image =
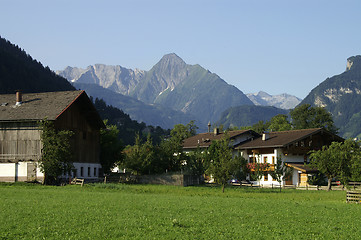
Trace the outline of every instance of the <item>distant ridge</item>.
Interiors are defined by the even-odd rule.
[[[23,50],[9,41],[1,37],[0,38],[0,93],[13,93],[17,90],[21,90],[28,93],[39,92],[58,91],[75,90],[75,88],[64,78],[57,75],[47,67],[45,67],[39,62],[35,60]]]
[[[250,93],[246,94],[249,99],[256,105],[267,106],[272,106],[283,109],[292,109],[298,105],[302,100],[303,99],[298,98],[295,96],[285,93],[277,95],[271,95],[265,92],[261,91],[257,93]]]

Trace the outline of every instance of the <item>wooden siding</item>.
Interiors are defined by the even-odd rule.
[[[93,163],[99,163],[100,147],[100,130],[93,127],[89,122],[86,117],[86,113],[82,107],[81,102],[75,102],[64,112],[59,116],[55,122],[55,128],[62,129],[71,130],[75,133],[71,139],[74,153],[74,162]]]
[[[0,162],[8,162],[29,161],[31,160],[36,161],[40,159],[42,146],[40,136],[40,131],[37,122],[0,122]]]

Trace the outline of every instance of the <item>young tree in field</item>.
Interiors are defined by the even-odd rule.
[[[40,122],[41,138],[43,146],[42,151],[42,155],[39,164],[41,170],[44,174],[44,184],[56,184],[60,176],[64,174],[70,174],[73,167],[73,155],[71,149],[70,143],[70,139],[74,132],[64,130],[58,131],[54,128],[54,124],[50,121],[45,120]]]
[[[207,168],[206,173],[210,175],[214,178],[215,182],[222,185],[222,192],[224,192],[225,185],[228,183],[232,176],[236,176],[240,172],[241,168],[241,157],[233,157],[233,151],[230,145],[230,141],[228,135],[220,140],[213,141],[211,145],[208,149],[207,160],[208,170]]]
[[[123,148],[122,143],[119,139],[118,134],[119,134],[119,130],[117,129],[116,125],[108,125],[108,121],[104,119],[104,124],[106,125],[106,129],[101,129],[100,132],[100,162],[102,166],[104,173],[109,173],[116,163],[122,161],[122,152]]]
[[[201,176],[205,171],[204,166],[204,162],[206,157],[205,154],[207,154],[201,150],[203,149],[198,148],[194,151],[189,152],[187,155],[184,155],[186,158],[182,165],[182,168],[183,172],[194,175]]]
[[[292,172],[293,172],[293,168],[289,167],[287,167],[280,156],[278,157],[277,158],[277,162],[276,162],[274,171],[270,173],[271,177],[279,183],[280,189],[280,193],[282,188],[281,184],[284,179],[286,179],[291,176]]]
[[[194,123],[194,121],[192,121],[186,125],[181,124],[175,125],[171,132],[170,137],[162,141],[160,145],[162,162],[168,162],[168,171],[177,171],[181,169],[181,164],[187,156],[184,156],[182,145],[184,140],[185,139],[195,135],[197,127]]]
[[[264,175],[267,171],[269,167],[269,164],[267,163],[261,163],[255,162],[257,163],[249,163],[248,166],[249,172],[252,180],[257,181],[257,182],[261,180]]]
[[[329,146],[323,146],[322,150],[316,151],[311,151],[310,158],[310,166],[318,169],[321,173],[325,174],[328,179],[328,191],[331,190],[331,183],[333,178],[338,178],[343,184],[347,185],[349,180],[352,175],[352,172],[354,172],[354,176],[359,170],[353,169],[353,166],[359,166],[360,153],[360,149],[357,143],[351,140],[347,140],[344,142],[334,142]]]
[[[301,129],[318,128],[322,127],[331,132],[337,134],[337,128],[335,127],[331,113],[324,108],[320,107],[313,107],[309,104],[303,104],[290,111],[290,115],[292,119],[292,125],[294,129]]]
[[[136,134],[135,143],[133,146],[128,146],[125,150],[125,158],[122,166],[129,169],[133,170],[135,174],[149,174],[154,173],[153,169],[153,163],[156,167],[155,161],[156,163],[156,156],[155,149],[152,143],[150,136],[148,135],[146,143],[141,143],[141,140],[139,134]]]

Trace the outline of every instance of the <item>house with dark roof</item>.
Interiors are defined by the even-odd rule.
[[[37,163],[41,157],[42,146],[41,139],[41,131],[39,127],[39,121],[46,119],[54,122],[55,129],[62,130],[70,130],[75,133],[71,139],[71,145],[74,155],[74,169],[72,177],[91,178],[98,178],[101,171],[101,166],[99,158],[100,152],[100,129],[105,127],[103,122],[85,91],[63,91],[61,92],[27,93],[6,94],[0,95],[0,181],[31,181],[43,179],[43,174],[40,170]]]
[[[260,137],[244,143],[236,147],[240,152],[241,155],[251,163],[268,163],[270,167],[264,174],[264,175],[258,184],[267,185],[274,185],[278,183],[268,174],[274,169],[277,159],[282,159],[286,165],[293,168],[293,173],[289,178],[282,182],[283,185],[305,186],[309,176],[317,171],[306,166],[305,163],[309,162],[308,156],[311,150],[319,150],[335,141],[344,141],[344,139],[322,128],[315,128],[313,129],[294,130],[286,131],[265,133]]]
[[[222,132],[220,132],[218,128],[214,128],[214,132],[211,132],[201,133],[186,139],[183,142],[183,151],[186,152],[190,152],[195,150],[198,148],[203,149],[207,149],[212,143],[212,141],[219,140],[226,136],[226,133]],[[233,149],[242,143],[243,143],[259,137],[260,137],[260,135],[252,130],[237,130],[235,131],[229,131],[228,130],[227,135],[230,139]]]

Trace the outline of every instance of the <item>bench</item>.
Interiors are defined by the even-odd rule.
[[[74,178],[71,182],[71,184],[78,185],[79,185],[83,186],[84,184],[84,179]]]

